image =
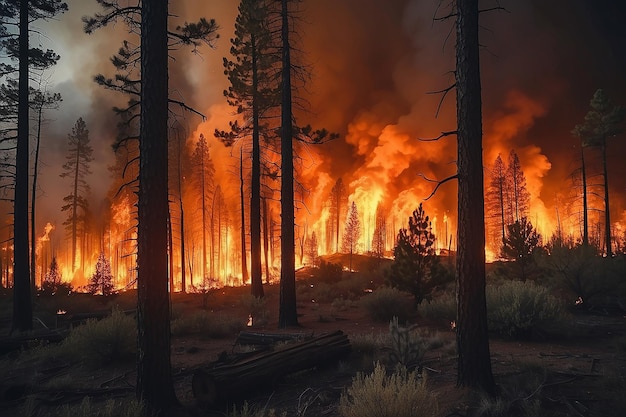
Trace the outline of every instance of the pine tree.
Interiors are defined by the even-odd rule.
[[[522,217],[519,221],[514,222],[513,224],[507,225],[507,236],[503,242],[502,251],[502,257],[513,260],[518,267],[520,278],[523,282],[528,278],[529,268],[533,261],[532,255],[536,248],[540,246],[541,240],[541,236],[526,217]]]
[[[341,249],[343,253],[349,253],[349,270],[352,271],[352,255],[358,252],[359,242],[361,235],[361,224],[357,206],[355,202],[352,202],[348,211],[344,229]]]
[[[72,272],[76,269],[77,242],[80,229],[85,227],[85,214],[88,208],[88,202],[87,198],[90,188],[85,178],[91,173],[89,163],[93,161],[93,150],[90,144],[89,135],[86,125],[82,118],[79,118],[68,136],[68,153],[61,177],[70,179],[72,183],[72,192],[62,199],[66,203],[60,210],[68,212],[68,217],[63,224],[66,228],[71,240],[72,256]]]
[[[394,251],[394,260],[387,275],[387,280],[391,285],[409,293],[413,295],[416,308],[425,299],[430,299],[431,294],[436,290],[444,286],[447,282],[442,274],[433,273],[439,261],[434,246],[436,238],[432,231],[430,219],[426,214],[421,203],[409,218],[408,229],[403,228],[399,230]]]
[[[57,0],[25,1],[1,0],[0,5],[0,47],[13,62],[18,61],[18,67],[3,62],[0,66],[2,76],[18,72],[17,119],[17,138],[15,158],[14,217],[14,268],[13,307],[12,330],[17,329],[23,331],[32,329],[31,281],[29,259],[28,217],[29,213],[28,196],[30,170],[29,165],[30,152],[29,147],[29,70],[34,69],[45,69],[55,64],[60,57],[52,51],[29,47],[29,23],[39,19],[50,19],[67,10],[67,4]],[[9,24],[18,26],[17,36],[6,29]]]
[[[376,209],[375,220],[375,227],[372,239],[372,251],[375,256],[381,258],[384,256],[386,249],[386,235],[387,231],[386,218],[386,214],[383,205],[379,202]]]
[[[508,216],[507,211],[509,206],[507,200],[507,192],[509,187],[507,183],[506,166],[503,161],[500,154],[499,154],[493,164],[490,177],[485,196],[485,208],[487,235],[489,238],[487,242],[493,253],[497,253],[506,235],[506,228]]]
[[[346,188],[341,177],[337,179],[337,180],[331,190],[329,198],[329,216],[327,230],[330,232],[327,240],[329,243],[329,250],[336,252],[339,252],[340,246],[340,227],[342,220],[345,216],[344,214],[348,208],[348,196]]]
[[[251,137],[251,185],[250,210],[251,292],[256,297],[263,297],[261,253],[261,162],[262,156],[261,137],[267,137],[274,134],[267,123],[260,123],[269,110],[278,106],[278,91],[275,74],[278,59],[269,25],[269,10],[267,1],[249,0],[241,0],[235,26],[235,38],[231,39],[231,54],[236,60],[224,59],[225,72],[231,85],[224,93],[229,104],[237,109],[237,115],[245,121],[241,124],[237,121],[230,122],[231,132],[216,131],[216,135],[229,145],[237,138]],[[242,224],[242,239],[245,239],[245,224]]]
[[[212,159],[210,157],[208,144],[204,135],[201,133],[192,156],[192,181],[194,182],[201,220],[200,227],[202,246],[201,250],[202,258],[202,280],[208,279],[208,271],[213,272],[214,235],[212,210],[215,190],[215,184],[214,180],[215,170]]]
[[[509,207],[508,212],[508,218],[505,218],[507,225],[519,220],[522,217],[528,216],[530,207],[530,194],[527,189],[526,180],[518,155],[514,150],[510,151],[506,173],[507,197]]]
[[[44,294],[52,295],[56,294],[60,287],[62,283],[62,275],[57,262],[56,257],[53,257],[49,269],[45,274],[41,289]]]
[[[613,253],[612,246],[609,193],[607,160],[606,156],[607,140],[622,132],[622,124],[626,116],[626,109],[613,104],[603,89],[598,89],[594,94],[590,102],[590,110],[585,116],[583,124],[577,125],[573,131],[575,135],[581,138],[583,147],[588,146],[599,148],[601,153],[604,183],[605,226],[605,244],[607,256],[611,257]]]
[[[94,274],[93,274],[87,287],[88,292],[92,294],[100,294],[104,296],[109,296],[112,292],[114,287],[113,282],[114,278],[111,271],[111,267],[110,263],[103,252],[101,252],[98,257]]]
[[[319,266],[319,250],[317,236],[314,230],[307,238],[305,244],[305,254],[308,264],[314,267]]]

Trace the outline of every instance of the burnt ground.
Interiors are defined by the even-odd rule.
[[[578,313],[573,315],[567,331],[559,332],[559,336],[536,335],[530,341],[515,341],[493,337],[490,342],[493,372],[503,401],[498,415],[520,415],[532,406],[542,410],[540,415],[559,416],[626,416],[626,318],[622,316],[606,316]],[[95,402],[112,397],[118,398],[132,397],[136,376],[134,363],[119,363],[94,369],[79,362],[20,360],[14,353],[3,357],[2,385],[1,415],[53,416],[60,405],[79,402],[87,395]],[[339,397],[358,371],[370,371],[374,360],[385,360],[387,354],[383,350],[373,353],[354,352],[345,360],[315,369],[305,370],[267,384],[256,392],[244,394],[243,399],[257,409],[274,409],[289,416],[336,416]],[[456,356],[454,350],[454,333],[448,323],[423,320],[417,317],[414,321],[420,333],[439,340],[438,346],[427,352],[423,362],[429,385],[438,396],[442,416],[471,416],[479,414],[481,400],[473,393],[456,387]],[[233,404],[205,409],[199,408],[192,394],[191,379],[194,371],[216,360],[221,352],[234,352],[237,331],[217,339],[200,334],[172,337],[172,366],[177,396],[185,408],[179,415],[226,416]],[[356,301],[340,309],[328,302],[298,300],[299,327],[285,330],[290,333],[322,334],[340,329],[353,339],[368,335],[388,334],[388,324],[373,321]],[[214,313],[246,320],[248,313],[240,302],[248,287],[221,289],[209,296],[198,294],[175,294],[172,303],[184,305],[187,310],[207,308]],[[266,286],[266,321],[252,327],[251,331],[277,333],[278,305],[278,285]],[[132,304],[132,297],[125,301],[120,297],[119,304]],[[21,391],[16,381],[27,382]],[[54,379],[58,383],[46,384]]]

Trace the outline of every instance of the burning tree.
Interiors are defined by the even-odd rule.
[[[42,285],[41,290],[43,294],[54,295],[59,292],[62,288],[67,288],[68,290],[72,287],[66,284],[63,284],[62,279],[62,275],[57,262],[56,257],[53,257],[50,265],[48,270],[45,275]]]
[[[340,224],[343,217],[342,214],[345,213],[348,207],[348,193],[341,177],[339,177],[333,187],[332,187],[329,198],[329,217],[327,225],[327,231],[328,235],[327,239],[329,251],[339,252],[340,232]]]
[[[409,219],[408,229],[403,228],[399,230],[396,245],[394,249],[394,260],[388,273],[387,279],[391,285],[401,290],[408,292],[413,295],[416,307],[425,299],[429,299],[434,290],[444,287],[448,282],[443,274],[437,273],[436,267],[439,262],[434,245],[436,238],[432,231],[431,221],[420,204]]]
[[[309,264],[314,267],[319,265],[319,252],[317,236],[314,230],[307,238],[305,242],[305,252],[306,258]]]
[[[62,199],[66,203],[60,210],[68,212],[68,217],[63,223],[71,239],[72,257],[72,271],[76,270],[76,263],[77,243],[79,228],[85,229],[85,215],[88,209],[88,202],[87,198],[90,188],[85,179],[87,175],[91,174],[89,163],[94,160],[92,155],[93,151],[89,139],[89,132],[83,119],[79,118],[68,136],[69,153],[66,157],[67,162],[62,167],[64,171],[59,175],[63,178],[69,178],[72,183],[72,192]]]
[[[207,267],[213,273],[214,262],[213,255],[214,251],[213,206],[215,188],[214,179],[215,169],[209,154],[209,148],[204,135],[201,133],[192,156],[192,180],[196,186],[196,197],[201,220],[200,226],[200,230],[202,245],[201,249],[202,263],[202,276],[203,282],[208,278]]]
[[[93,274],[87,287],[88,292],[92,294],[97,294],[99,293],[104,296],[109,296],[112,292],[114,287],[113,282],[114,278],[111,271],[111,267],[110,263],[103,252],[101,252],[98,257],[94,274]]]
[[[361,236],[361,224],[357,207],[355,202],[353,201],[350,206],[345,225],[344,230],[342,244],[342,253],[349,253],[349,270],[352,271],[352,255],[358,252],[359,240]]]
[[[377,257],[381,258],[384,256],[386,249],[386,236],[387,232],[386,215],[383,205],[379,202],[376,209],[375,220],[375,227],[372,239],[372,253]]]

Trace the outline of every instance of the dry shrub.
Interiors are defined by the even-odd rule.
[[[134,317],[127,315],[119,309],[113,309],[111,316],[98,320],[89,319],[85,325],[74,327],[69,335],[58,348],[57,352],[59,356],[71,358],[80,358],[89,363],[97,365],[134,359],[136,351],[136,322]]]
[[[247,318],[241,317],[235,317],[223,314],[217,314],[208,312],[203,310],[199,310],[188,315],[177,319],[171,322],[171,333],[175,336],[179,336],[193,334],[199,334],[206,337],[213,338],[218,338],[232,335],[243,329]]]
[[[389,376],[381,364],[377,364],[370,375],[358,373],[351,386],[340,397],[339,412],[342,417],[417,417],[436,416],[439,410],[437,396],[427,388],[425,378],[420,377],[416,372],[408,372],[404,367],[399,367]]]
[[[361,304],[365,309],[373,320],[384,322],[388,322],[396,316],[400,322],[404,322],[414,313],[412,300],[408,298],[406,293],[391,287],[381,287],[373,292],[365,296],[361,300]]]

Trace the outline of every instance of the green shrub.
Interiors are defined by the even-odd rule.
[[[244,327],[247,318],[241,317],[234,317],[222,314],[215,314],[204,310],[200,310],[172,321],[171,324],[171,334],[177,336],[192,334],[199,334],[206,337],[212,338],[216,338],[228,336],[238,332]]]
[[[457,307],[455,294],[448,292],[440,294],[440,296],[430,301],[421,303],[418,310],[422,317],[430,319],[442,319],[451,322],[456,320],[456,315]]]
[[[338,410],[341,417],[415,417],[436,416],[439,408],[436,395],[426,387],[426,378],[421,378],[414,372],[409,372],[403,367],[396,368],[395,372],[389,376],[381,365],[377,364],[370,376],[358,373],[351,386],[341,396]]]
[[[113,309],[112,315],[101,320],[88,320],[86,324],[74,327],[68,336],[58,348],[58,355],[70,358],[80,358],[94,365],[109,364],[116,361],[123,361],[135,358],[137,340],[136,335],[136,320],[118,309]]]
[[[408,318],[414,314],[413,304],[411,299],[407,297],[407,294],[395,288],[387,287],[381,287],[361,299],[361,305],[368,313],[373,320],[387,322],[396,317],[402,322],[406,321]]]
[[[487,312],[488,326],[490,330],[503,336],[518,338],[526,338],[530,337],[533,329],[542,329],[546,324],[563,319],[563,309],[560,301],[550,294],[548,289],[530,282],[509,281],[497,286],[488,286],[486,291],[487,301]]]

